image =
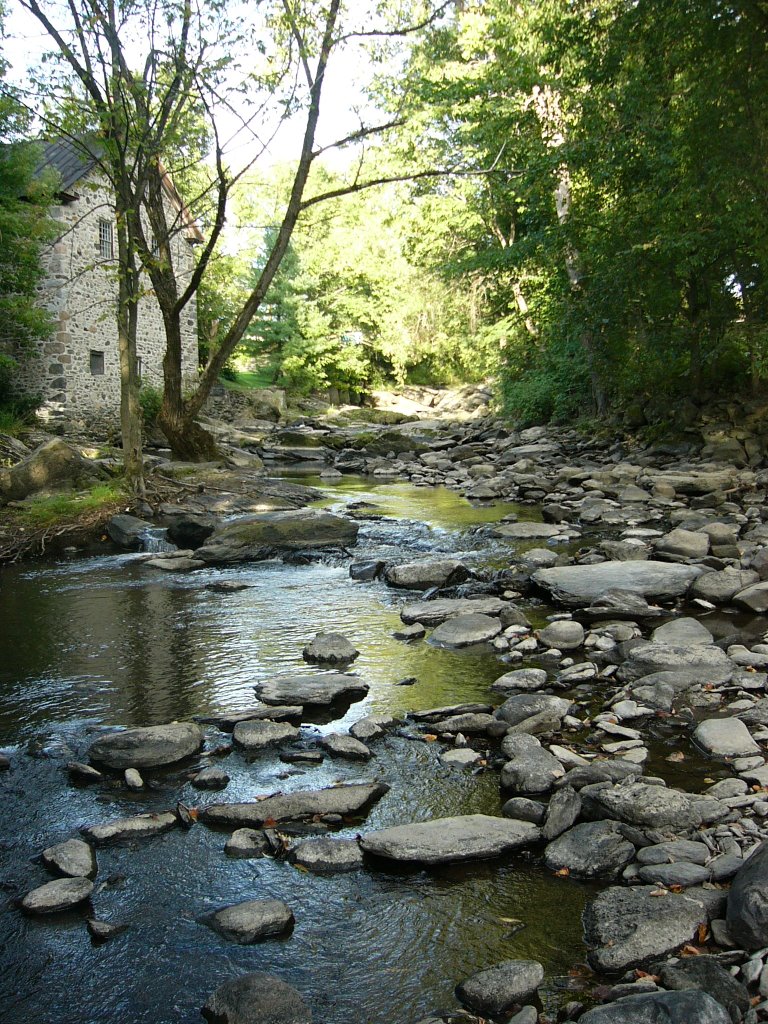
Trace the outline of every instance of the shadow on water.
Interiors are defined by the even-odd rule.
[[[396,735],[374,742],[375,759],[364,765],[328,760],[316,767],[284,765],[273,752],[248,760],[236,751],[223,758],[201,755],[180,767],[146,775],[151,788],[132,795],[117,777],[97,787],[68,786],[63,762],[86,758],[93,729],[105,725],[143,725],[236,712],[255,703],[254,685],[278,674],[315,671],[302,660],[302,647],[316,632],[333,628],[349,635],[362,653],[351,669],[370,685],[370,693],[331,724],[304,725],[301,743],[311,746],[323,732],[341,730],[371,711],[392,713],[489,698],[488,685],[506,669],[489,649],[447,652],[422,641],[408,644],[392,639],[401,604],[415,595],[349,579],[347,565],[316,563],[301,567],[272,562],[185,574],[157,575],[132,555],[8,568],[0,578],[0,745],[12,755],[13,770],[0,776],[5,825],[0,843],[0,867],[8,900],[0,913],[0,1003],[5,1024],[174,1024],[200,1021],[199,1008],[216,985],[242,971],[265,970],[278,974],[303,992],[321,1024],[414,1024],[434,1008],[454,1008],[453,987],[467,974],[509,957],[537,958],[545,965],[544,1005],[556,1006],[572,964],[584,958],[579,917],[590,889],[546,874],[531,855],[518,855],[497,863],[398,873],[376,866],[346,876],[315,877],[276,860],[231,860],[223,854],[225,835],[199,825],[145,842],[99,850],[99,880],[92,907],[99,918],[128,924],[128,931],[101,948],[91,945],[84,926],[88,910],[42,920],[23,917],[12,900],[49,878],[30,858],[87,824],[174,806],[178,798],[191,806],[252,799],[261,794],[381,778],[392,787],[364,821],[343,827],[339,835],[440,815],[501,811],[497,772],[456,772],[440,765],[437,745]],[[413,520],[426,520],[438,542],[453,550],[483,550],[467,530],[511,510],[501,506],[474,509],[451,492],[345,481],[329,500],[372,500],[392,516],[388,538],[397,550],[407,553]],[[244,947],[226,943],[197,919],[225,905],[252,898],[281,898],[293,908],[297,924],[291,940]],[[224,793],[199,793],[188,782],[197,767],[219,763],[232,778]],[[206,582],[236,578],[249,589],[223,594],[205,589]],[[355,557],[367,557],[372,548],[363,532]],[[208,726],[210,748],[229,739]]]

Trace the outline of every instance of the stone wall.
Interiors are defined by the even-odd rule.
[[[42,253],[46,277],[40,288],[40,303],[51,312],[54,322],[53,334],[29,350],[13,353],[20,365],[18,384],[26,393],[40,395],[42,419],[90,423],[118,422],[120,405],[120,375],[116,317],[117,293],[117,240],[110,189],[94,171],[76,184],[77,198],[52,208],[51,215],[61,226],[61,235]],[[146,277],[147,294],[140,301],[138,322],[137,347],[143,384],[162,389],[162,360],[166,340],[159,308]],[[184,315],[182,366],[184,379],[192,386],[197,378],[197,309],[192,301]],[[183,230],[172,240],[172,257],[180,282],[190,273],[194,264],[192,246]],[[113,255],[111,259],[100,252],[100,225],[102,221],[112,226]],[[170,224],[177,217],[169,202],[168,213]]]

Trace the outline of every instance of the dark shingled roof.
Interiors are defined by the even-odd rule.
[[[43,152],[35,173],[39,175],[49,168],[55,170],[60,177],[58,191],[66,193],[97,163],[98,157],[95,145],[89,142],[61,138],[40,144]]]

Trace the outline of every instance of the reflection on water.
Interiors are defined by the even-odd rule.
[[[0,867],[11,897],[48,879],[30,860],[45,846],[73,835],[80,825],[168,806],[253,798],[259,793],[327,785],[338,780],[383,778],[393,787],[368,818],[341,833],[451,813],[500,813],[498,775],[449,771],[438,763],[436,746],[395,734],[375,744],[376,758],[365,766],[330,760],[315,769],[289,770],[271,753],[249,762],[236,752],[220,762],[233,778],[224,795],[201,794],[188,785],[193,766],[152,776],[153,789],[132,795],[117,780],[100,788],[68,787],[61,762],[86,756],[90,728],[100,724],[144,725],[244,709],[254,702],[253,685],[277,673],[308,671],[301,648],[316,632],[332,628],[348,634],[362,652],[353,668],[370,684],[370,694],[329,729],[343,728],[370,711],[393,712],[488,698],[488,686],[505,668],[489,650],[453,652],[392,640],[401,602],[413,597],[375,583],[351,582],[346,563],[287,566],[273,562],[183,575],[154,573],[133,555],[7,568],[0,577],[0,745],[13,752],[14,769],[0,779],[6,825],[0,847]],[[583,958],[579,917],[588,889],[548,877],[524,854],[505,863],[422,872],[367,872],[332,878],[314,878],[277,861],[231,861],[223,856],[224,834],[200,826],[137,845],[99,851],[100,879],[123,875],[125,880],[100,890],[93,900],[98,917],[130,924],[129,931],[103,948],[90,946],[81,912],[42,922],[22,917],[9,903],[0,915],[0,937],[5,953],[0,995],[4,1021],[97,1024],[198,1022],[200,1005],[217,984],[243,970],[272,970],[300,988],[321,1023],[413,1024],[435,1007],[453,1007],[453,986],[469,973],[508,957],[539,958],[548,969],[544,997],[552,1005],[572,963]],[[364,558],[379,546],[406,552],[430,538],[438,549],[481,552],[482,540],[462,531],[514,510],[509,506],[475,509],[451,492],[345,480],[329,501],[370,500],[397,520],[364,525],[357,555]],[[196,922],[207,911],[242,899],[280,897],[293,908],[298,924],[291,940],[233,947]],[[246,582],[248,590],[225,594],[208,591],[204,584],[223,578]],[[32,739],[50,757],[31,757],[21,750]],[[406,677],[417,677],[413,686],[396,685]],[[429,531],[412,523],[429,518]],[[318,730],[304,727],[307,740]]]

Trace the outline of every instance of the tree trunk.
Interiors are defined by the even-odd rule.
[[[141,496],[145,494],[142,430],[142,411],[139,397],[140,385],[138,369],[136,337],[138,316],[137,301],[138,276],[129,239],[129,227],[123,210],[117,208],[118,270],[118,307],[117,316],[120,377],[120,409],[125,485],[131,493]]]

